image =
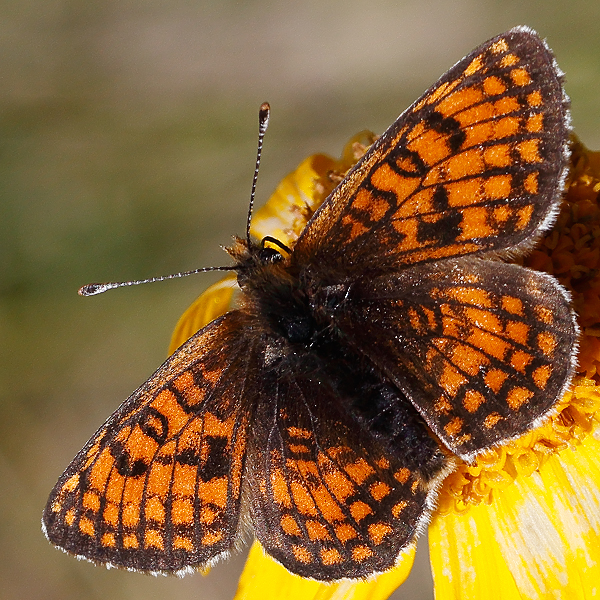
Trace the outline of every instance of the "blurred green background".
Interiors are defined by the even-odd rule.
[[[229,599],[234,594],[243,556],[217,566],[208,577],[158,578],[100,568],[74,560],[49,546],[38,525],[47,494],[64,468],[100,424],[163,361],[172,328],[185,307],[215,278],[210,273],[185,280],[117,291],[84,300],[75,291],[86,282],[138,278],[228,262],[219,245],[228,243],[233,233],[243,233],[254,160],[258,105],[267,99],[273,107],[258,190],[259,205],[282,177],[307,155],[321,150],[337,156],[348,137],[365,127],[381,133],[401,111],[450,66],[479,43],[517,24],[529,24],[546,37],[567,77],[575,130],[589,147],[600,149],[600,64],[600,3],[581,1],[384,1],[203,1],[21,0],[0,5],[0,599]],[[417,567],[398,598],[431,599],[433,595],[423,538]]]

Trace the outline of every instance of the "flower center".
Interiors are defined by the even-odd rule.
[[[459,513],[467,512],[470,505],[483,503],[490,504],[500,492],[520,476],[528,476],[540,469],[550,456],[564,449],[578,444],[600,425],[600,389],[593,380],[579,376],[574,382],[572,388],[557,405],[555,414],[548,419],[543,425],[502,446],[489,450],[477,457],[475,464],[471,465],[463,463],[445,480],[439,497],[438,512],[445,514],[452,511]]]

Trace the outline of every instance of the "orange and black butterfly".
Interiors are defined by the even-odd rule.
[[[468,461],[482,451],[526,432],[547,416],[570,382],[578,330],[567,293],[553,277],[503,261],[529,248],[553,223],[561,196],[568,157],[569,116],[561,75],[548,48],[532,30],[520,26],[487,42],[456,64],[385,132],[317,210],[291,249],[276,240],[258,243],[238,238],[230,250],[241,291],[240,306],[210,323],[179,348],[98,430],[62,475],[51,494],[42,520],[49,540],[66,551],[95,562],[147,572],[183,572],[205,566],[234,549],[249,528],[268,553],[295,574],[321,580],[362,577],[391,568],[429,518],[440,482],[459,458]]]

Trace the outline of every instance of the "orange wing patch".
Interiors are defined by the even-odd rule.
[[[248,416],[241,403],[243,382],[226,376],[231,368],[243,368],[252,355],[245,344],[241,346],[237,337],[243,317],[240,313],[230,313],[197,334],[116,412],[76,458],[55,487],[44,515],[45,532],[52,541],[91,560],[147,571],[176,571],[205,563],[234,544],[237,528],[242,477],[246,455]],[[219,345],[210,347],[213,339],[219,339]],[[205,376],[219,371],[221,376]]]
[[[262,425],[254,428],[254,444],[265,451],[251,454],[249,481],[253,499],[253,519],[257,537],[268,552],[290,570],[301,575],[330,580],[342,577],[357,577],[392,566],[400,552],[409,545],[423,517],[424,506],[433,499],[435,483],[446,469],[446,460],[434,441],[423,431],[431,445],[424,444],[418,466],[409,468],[399,457],[405,455],[402,440],[390,442],[399,452],[389,452],[348,412],[346,404],[355,402],[351,397],[342,397],[339,390],[325,383],[326,367],[317,363],[310,374],[280,372],[276,382],[265,381],[263,390],[277,390],[272,402],[261,406],[255,420]],[[353,393],[362,398],[364,391],[356,388]]]
[[[561,395],[572,368],[570,360],[556,360],[555,356],[570,356],[577,337],[577,329],[562,290],[552,277],[514,265],[471,259],[448,262],[443,272],[434,264],[407,269],[397,276],[388,276],[354,287],[355,298],[382,298],[364,303],[364,314],[352,313],[352,324],[341,314],[336,325],[345,331],[352,330],[355,347],[364,348],[381,368],[392,375],[411,399],[430,427],[448,448],[465,459],[494,442],[523,433],[531,428],[531,423],[548,412]],[[494,284],[497,280],[506,282],[499,291]],[[385,316],[373,322],[372,313]]]
[[[529,243],[560,198],[560,186],[555,185],[566,165],[564,147],[567,107],[563,98],[562,85],[550,55],[539,39],[521,32],[512,31],[480,47],[456,65],[418,101],[404,113],[374,145],[317,212],[298,240],[294,253],[299,263],[311,262],[329,270],[334,266],[345,272],[357,273],[475,253],[515,248]]]

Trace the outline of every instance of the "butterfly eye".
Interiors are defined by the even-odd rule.
[[[275,263],[281,260],[283,257],[280,252],[273,248],[269,247],[264,247],[259,252],[259,258],[262,263]]]

